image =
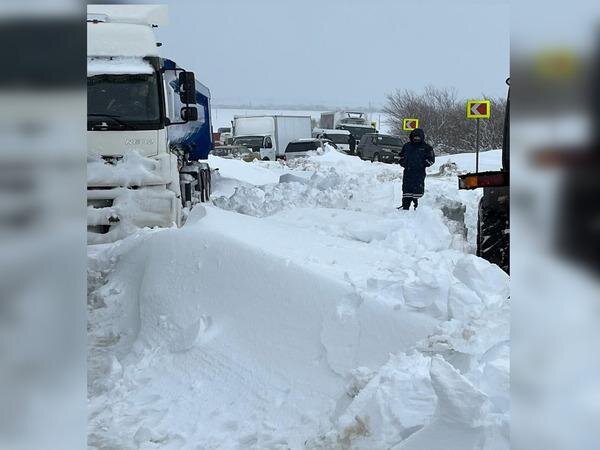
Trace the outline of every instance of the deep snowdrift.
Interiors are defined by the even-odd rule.
[[[397,211],[401,171],[395,166],[368,163],[332,152],[289,164],[211,159],[211,165],[221,165],[216,182],[216,206],[194,208],[183,229],[144,230],[116,244],[90,247],[90,354],[89,359],[90,445],[97,447],[140,448],[222,448],[499,449],[508,448],[509,313],[507,276],[498,268],[465,252],[470,249],[459,230],[439,209],[452,200],[466,206],[467,229],[472,229],[478,193],[457,191],[453,174],[429,177],[427,194],[418,211]]]

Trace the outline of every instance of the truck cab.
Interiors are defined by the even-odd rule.
[[[182,187],[180,172],[190,155],[171,147],[171,141],[181,140],[182,131],[176,128],[198,121],[197,95],[194,74],[178,67],[175,63],[160,56],[153,28],[166,23],[166,7],[161,5],[89,5],[87,27],[88,39],[87,84],[88,106],[87,129],[88,178],[88,243],[109,242],[123,237],[139,227],[182,225]]]
[[[322,112],[319,122],[319,128],[330,129],[344,130],[350,133],[355,137],[357,146],[364,134],[379,132],[371,123],[367,114],[363,112],[351,111],[338,111],[334,112]]]

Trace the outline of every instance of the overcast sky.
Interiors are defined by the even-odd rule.
[[[428,84],[440,87],[455,87],[462,97],[480,97],[483,93],[493,96],[504,96],[506,92],[505,80],[509,73],[509,8],[505,1],[447,0],[247,0],[178,0],[169,2],[170,25],[158,31],[164,56],[173,58],[183,67],[194,70],[198,79],[211,89],[213,101],[219,103],[324,104],[334,106],[363,106],[384,104],[386,94],[404,88],[420,91]]]

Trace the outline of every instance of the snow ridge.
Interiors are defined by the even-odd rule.
[[[404,449],[497,450],[509,448],[509,328],[510,306],[507,274],[469,253],[473,244],[440,208],[453,202],[465,206],[464,224],[470,232],[478,194],[457,191],[453,173],[428,179],[428,193],[417,211],[396,211],[402,172],[397,166],[366,162],[331,151],[288,164],[224,160],[215,182],[216,204],[193,208],[183,229],[142,230],[115,244],[92,246],[89,251],[90,383],[90,444],[91,448],[340,449]],[[211,165],[219,167],[220,158],[211,158]]]

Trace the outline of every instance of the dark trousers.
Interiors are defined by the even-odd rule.
[[[414,203],[414,209],[416,209],[418,205],[418,200],[417,198],[409,197],[403,197],[402,200],[402,209],[407,210],[411,209],[410,208],[411,202]]]

